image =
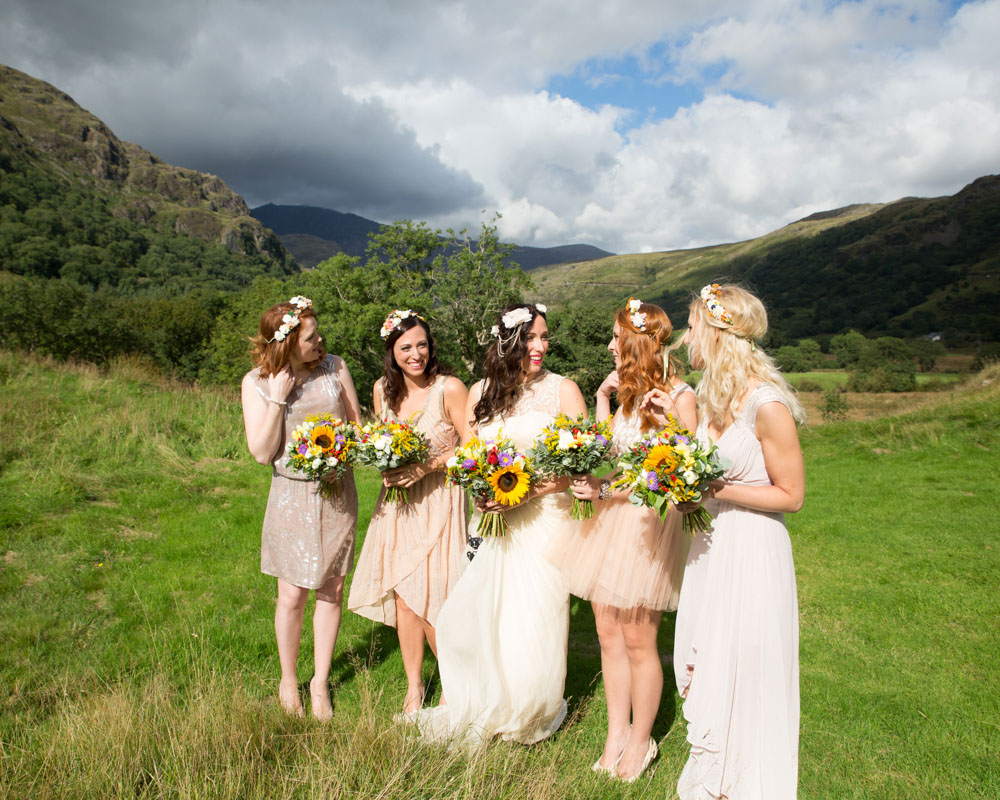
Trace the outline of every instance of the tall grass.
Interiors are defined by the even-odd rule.
[[[587,769],[601,750],[605,716],[593,619],[585,602],[572,603],[568,685],[572,717],[553,738],[529,749],[498,741],[472,757],[424,745],[391,721],[406,691],[395,633],[347,613],[333,666],[334,720],[326,725],[284,716],[274,699],[279,671],[273,640],[274,581],[258,574],[260,524],[270,475],[246,455],[237,395],[162,383],[135,361],[118,362],[103,372],[0,353],[0,684],[7,688],[0,709],[0,797],[284,798],[517,798],[670,797],[687,753],[679,701],[668,680],[655,730],[662,754],[654,770],[630,788],[602,780]],[[995,368],[919,411],[866,421],[807,426],[802,432],[808,483],[806,508],[788,520],[795,550],[801,614],[802,724],[799,795],[806,799],[1000,797],[1000,637],[998,489],[995,478],[1000,437],[1000,370]],[[377,490],[377,475],[358,472],[362,533]],[[311,635],[306,625],[300,679],[308,680]],[[674,617],[665,615],[660,650],[669,655]],[[435,686],[434,659],[428,658],[424,677]]]

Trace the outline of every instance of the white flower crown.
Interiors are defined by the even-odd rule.
[[[631,296],[628,301],[627,306],[631,322],[640,331],[645,332],[646,328],[647,314],[640,311],[642,301]]]
[[[288,336],[290,332],[300,324],[300,313],[306,309],[312,308],[312,300],[303,296],[294,296],[288,302],[296,308],[291,314],[287,313],[282,316],[282,323],[274,333],[271,339],[266,340],[268,344],[275,341],[282,342]]]
[[[518,339],[521,325],[531,320],[532,312],[528,306],[521,306],[505,313],[501,318],[501,322],[505,330],[510,332],[506,336],[502,335],[500,327],[494,324],[491,329],[491,334],[498,338],[498,354],[503,356],[503,347]],[[535,304],[535,308],[543,314],[547,313],[547,307],[543,304]]]
[[[380,335],[382,339],[387,339],[403,320],[412,317],[424,320],[424,318],[416,312],[411,309],[400,310],[398,309],[391,312],[384,322],[380,331]]]

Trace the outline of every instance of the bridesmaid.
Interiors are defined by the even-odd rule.
[[[351,421],[359,421],[359,406],[349,370],[341,358],[325,353],[310,299],[299,296],[266,310],[260,321],[252,355],[256,367],[242,379],[242,404],[249,451],[259,463],[272,466],[272,480],[263,524],[261,571],[277,578],[278,596],[274,622],[282,673],[278,697],[286,712],[303,715],[298,689],[297,666],[304,610],[309,591],[315,590],[314,635],[314,674],[309,684],[313,716],[324,721],[332,716],[328,678],[341,618],[344,580],[353,563],[358,498],[351,470],[340,478],[336,496],[326,499],[318,492],[319,483],[287,470],[284,453],[293,431],[308,415],[326,412]]]
[[[445,485],[445,465],[464,433],[464,412],[469,392],[459,379],[442,375],[428,322],[411,310],[393,310],[380,331],[385,345],[384,375],[373,386],[374,411],[380,418],[410,422],[428,438],[430,454],[425,462],[385,472],[380,493],[359,558],[348,602],[349,610],[397,629],[407,683],[403,712],[411,715],[422,706],[425,690],[422,677],[425,640],[437,655],[435,622],[442,603],[459,576],[467,538],[465,497],[462,489]],[[406,487],[409,500],[405,505],[384,502],[385,488],[393,486]]]
[[[594,518],[585,522],[580,534],[561,539],[554,550],[572,593],[592,601],[599,640],[608,714],[608,729],[604,750],[591,769],[633,783],[657,755],[657,747],[651,732],[662,694],[663,674],[657,646],[657,635],[663,611],[676,608],[687,545],[679,514],[672,508],[662,522],[655,510],[631,505],[627,491],[609,491],[610,481],[587,475],[574,479],[571,489],[577,498],[596,500]],[[650,412],[640,409],[641,398],[651,389],[660,389],[670,410],[691,431],[697,426],[694,392],[679,377],[668,347],[673,328],[668,317],[660,307],[632,299],[617,313],[608,349],[614,356],[615,368],[600,386],[596,398],[597,417],[602,420],[610,417],[610,395],[616,391],[620,405],[612,420],[614,454],[621,454],[641,436],[662,427]]]
[[[805,491],[804,467],[795,423],[805,420],[802,407],[769,356],[756,343],[767,331],[767,315],[761,300],[740,287],[714,284],[704,287],[690,306],[686,341],[692,366],[705,371],[696,391],[702,416],[698,436],[718,443],[720,454],[734,465],[716,485],[706,507],[715,518],[711,529],[693,540],[686,565],[676,627],[674,668],[688,726],[689,757],[676,789],[682,800],[725,797],[743,800],[792,800],[796,797],[799,724],[798,623],[794,563],[783,514],[801,509]],[[662,412],[668,404],[662,392],[653,390],[643,402]]]

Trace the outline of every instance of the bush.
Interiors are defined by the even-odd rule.
[[[840,421],[846,419],[847,413],[849,407],[844,394],[837,390],[830,390],[825,392],[823,402],[820,407],[821,415],[825,421]]]
[[[868,342],[867,338],[856,330],[852,330],[847,333],[833,336],[830,342],[830,352],[837,357],[840,367],[849,368],[856,364],[864,348]]]
[[[975,372],[979,372],[991,364],[1000,362],[1000,343],[994,342],[990,342],[980,347],[975,358],[970,366],[970,371]]]
[[[795,387],[798,392],[815,392],[822,391],[823,388],[821,384],[817,381],[809,379],[802,379],[797,382]]]
[[[881,337],[866,342],[848,380],[848,390],[856,392],[892,392],[913,391],[916,387],[916,367],[912,351],[903,340],[893,337]]]

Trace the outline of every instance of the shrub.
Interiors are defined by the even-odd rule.
[[[821,415],[825,421],[838,421],[846,419],[848,408],[848,404],[843,393],[837,390],[830,390],[824,393],[823,402],[820,407]]]
[[[893,337],[881,337],[866,342],[848,380],[848,390],[858,392],[890,392],[913,391],[916,387],[916,367],[912,351],[903,340]]]
[[[800,379],[797,383],[795,388],[800,392],[815,392],[822,391],[823,388],[821,384],[817,381],[809,379]]]
[[[991,364],[1000,362],[1000,343],[994,342],[990,342],[980,347],[975,358],[970,366],[970,371],[975,372],[979,372]]]

